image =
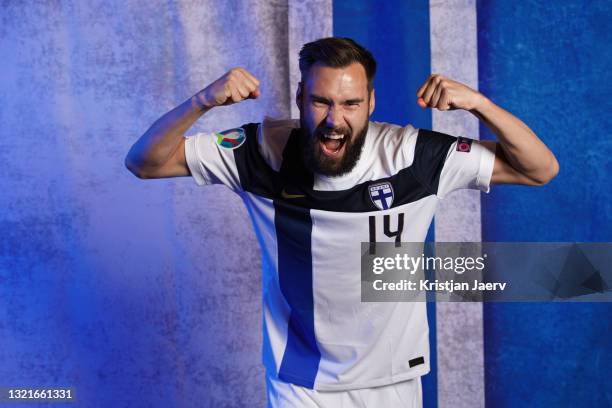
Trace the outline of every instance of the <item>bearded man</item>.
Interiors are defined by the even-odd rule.
[[[297,86],[296,100],[300,113],[300,120],[267,120],[216,133],[184,137],[186,130],[209,109],[260,97],[259,80],[242,67],[233,69],[158,120],[132,147],[126,158],[126,167],[140,179],[192,176],[198,185],[222,183],[240,195],[247,207],[262,250],[264,330],[263,360],[266,370],[269,407],[422,407],[421,376],[429,371],[428,327],[425,302],[361,302],[360,242],[424,242],[438,202],[454,189],[470,188],[488,192],[491,184],[502,183],[543,186],[559,172],[556,158],[528,126],[477,91],[441,75],[431,75],[415,93],[418,105],[441,110],[464,109],[476,115],[497,135],[498,141],[482,142],[423,129],[369,121],[375,106],[374,78],[377,64],[370,52],[348,38],[325,38],[304,45],[300,53],[301,82]]]

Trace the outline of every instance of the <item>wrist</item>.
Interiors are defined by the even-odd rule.
[[[478,116],[478,114],[482,114],[488,109],[491,107],[492,103],[486,96],[480,93],[478,93],[477,98],[476,97],[472,107],[469,111],[474,114]]]
[[[205,112],[211,109],[212,107],[206,100],[204,95],[204,91],[201,91],[197,93],[191,98],[192,106],[197,109],[204,113]]]

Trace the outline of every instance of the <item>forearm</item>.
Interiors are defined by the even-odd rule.
[[[161,117],[136,141],[129,151],[125,160],[126,166],[134,173],[147,169],[155,168],[164,165],[176,150],[180,143],[185,133],[193,124],[199,118],[208,110],[202,103],[197,94],[195,95]]]
[[[502,149],[507,161],[514,169],[538,184],[544,184],[554,177],[558,173],[559,165],[554,155],[529,127],[519,119],[483,96],[481,101],[471,112],[484,122],[498,138],[498,146]]]

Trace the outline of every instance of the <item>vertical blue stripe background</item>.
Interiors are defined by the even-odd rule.
[[[431,111],[421,109],[416,103],[416,91],[431,73],[430,35],[429,20],[429,0],[394,0],[379,2],[369,0],[333,1],[333,36],[344,36],[352,38],[372,52],[377,60],[378,66],[375,87],[377,104],[372,120],[394,123],[403,125],[409,123],[416,127],[431,129],[432,125]],[[437,406],[436,348],[436,318],[435,303],[428,301],[427,310],[430,329],[430,360],[431,372],[423,378],[423,391],[424,407],[432,408]],[[433,226],[429,230],[427,240],[434,241]]]
[[[481,1],[477,2],[479,70],[479,89],[495,102],[523,119],[556,154],[560,163],[560,175],[550,184],[541,188],[510,186],[494,186],[490,195],[483,195],[483,240],[491,241],[612,241],[612,191],[610,182],[612,149],[610,134],[611,54],[609,24],[612,19],[612,8],[609,1],[592,1],[562,0],[553,2],[501,2]],[[486,403],[488,407],[612,407],[612,352],[612,304],[484,304]],[[492,138],[491,132],[481,126],[481,138]]]

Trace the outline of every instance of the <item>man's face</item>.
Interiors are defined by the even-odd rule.
[[[296,101],[300,111],[301,128],[305,137],[304,144],[304,156],[306,164],[312,171],[330,176],[338,176],[349,172],[355,165],[360,156],[368,126],[369,118],[374,108],[374,92],[368,93],[366,71],[360,63],[354,63],[344,68],[333,68],[316,64],[312,66],[304,82],[298,88]]]

